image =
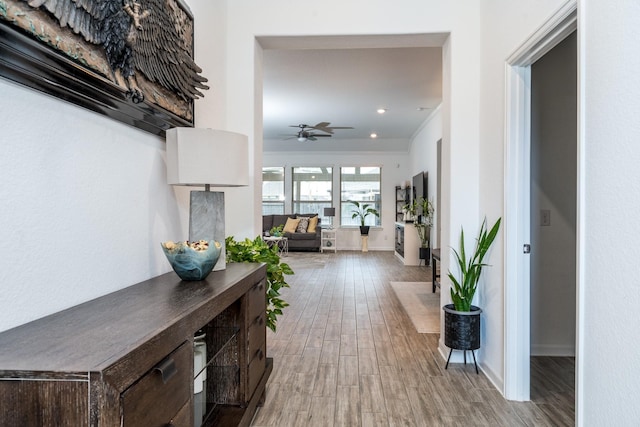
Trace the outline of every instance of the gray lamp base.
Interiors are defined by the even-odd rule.
[[[222,250],[218,261],[212,271],[223,270],[226,268],[225,235],[225,219],[224,196],[224,192],[198,191],[191,191],[190,196],[189,241],[208,240],[214,240],[219,242],[222,246]]]

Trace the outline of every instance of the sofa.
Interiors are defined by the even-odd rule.
[[[298,231],[292,233],[288,232],[283,233],[283,236],[288,238],[288,251],[319,251],[321,246],[321,235],[320,218],[318,218],[318,222],[315,231],[310,233]],[[286,214],[282,215],[278,214],[272,214],[270,215],[263,215],[263,235],[269,233],[272,228],[281,225],[285,225],[288,218],[297,219],[295,218],[302,217],[309,218],[318,216],[315,214]]]

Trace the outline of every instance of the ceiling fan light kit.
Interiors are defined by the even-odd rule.
[[[320,122],[314,126],[310,126],[306,124],[291,125],[288,127],[295,127],[300,129],[297,134],[291,137],[285,139],[289,139],[296,138],[300,142],[312,141],[316,141],[320,137],[332,137],[334,129],[353,129],[353,127],[343,127],[329,126],[331,122]],[[316,130],[325,133],[317,133],[313,131]]]

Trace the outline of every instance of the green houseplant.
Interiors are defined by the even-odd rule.
[[[477,289],[477,287],[483,267],[488,265],[484,263],[484,258],[496,236],[500,226],[501,218],[499,218],[490,230],[487,230],[486,219],[482,223],[476,242],[475,249],[468,259],[466,255],[464,243],[464,230],[461,230],[459,246],[459,251],[453,250],[460,273],[460,277],[456,277],[450,270],[448,276],[452,282],[453,286],[450,290],[452,301],[457,311],[467,312],[471,310],[471,303]]]
[[[266,315],[266,324],[272,331],[276,331],[277,316],[282,315],[282,309],[290,305],[281,298],[280,290],[284,287],[290,287],[285,279],[285,275],[295,274],[288,264],[281,262],[278,252],[278,248],[275,244],[271,247],[259,236],[252,240],[247,238],[243,241],[235,241],[232,235],[225,239],[226,249],[226,259],[228,263],[237,262],[263,262],[267,264],[266,280],[267,278],[266,297],[267,308]]]
[[[433,216],[434,210],[432,202],[428,199],[421,196],[414,204],[420,207],[421,209],[420,221],[414,223],[421,245],[419,249],[419,259],[428,260],[430,256],[430,244],[429,240],[431,227],[433,226]]]
[[[474,250],[468,258],[465,250],[464,231],[461,229],[459,251],[453,250],[460,273],[459,277],[449,271],[448,276],[452,284],[450,293],[453,304],[448,304],[443,307],[445,314],[444,337],[445,345],[451,349],[445,367],[447,369],[453,350],[463,350],[465,355],[464,359],[466,364],[466,351],[471,349],[473,357],[476,373],[478,373],[474,350],[480,348],[480,315],[482,310],[471,303],[476,292],[482,269],[485,265],[484,259],[499,230],[501,219],[500,217],[489,231],[485,219],[482,224],[476,242]]]
[[[365,226],[365,219],[370,215],[377,217],[379,217],[379,213],[371,204],[367,203],[362,203],[362,204],[357,201],[350,201],[348,202],[354,205],[354,209],[351,211],[352,215],[352,219],[358,218],[360,222],[360,227],[361,235],[368,235],[369,230],[369,226]]]
[[[417,204],[416,200],[414,200],[404,205],[403,204],[402,210],[404,214],[404,221],[407,222],[413,222],[416,216],[417,210]]]
[[[272,227],[269,232],[270,235],[276,237],[281,237],[283,233],[284,224],[280,224],[280,225]]]

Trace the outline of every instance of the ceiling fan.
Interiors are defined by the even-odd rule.
[[[290,125],[290,127],[296,127],[300,129],[296,135],[292,137],[286,139],[297,138],[299,142],[304,142],[308,140],[312,141],[316,141],[318,137],[332,137],[334,129],[353,129],[353,127],[347,127],[329,126],[331,122],[320,122],[314,126],[310,126],[306,124]],[[326,133],[315,133],[314,130],[320,131]]]

